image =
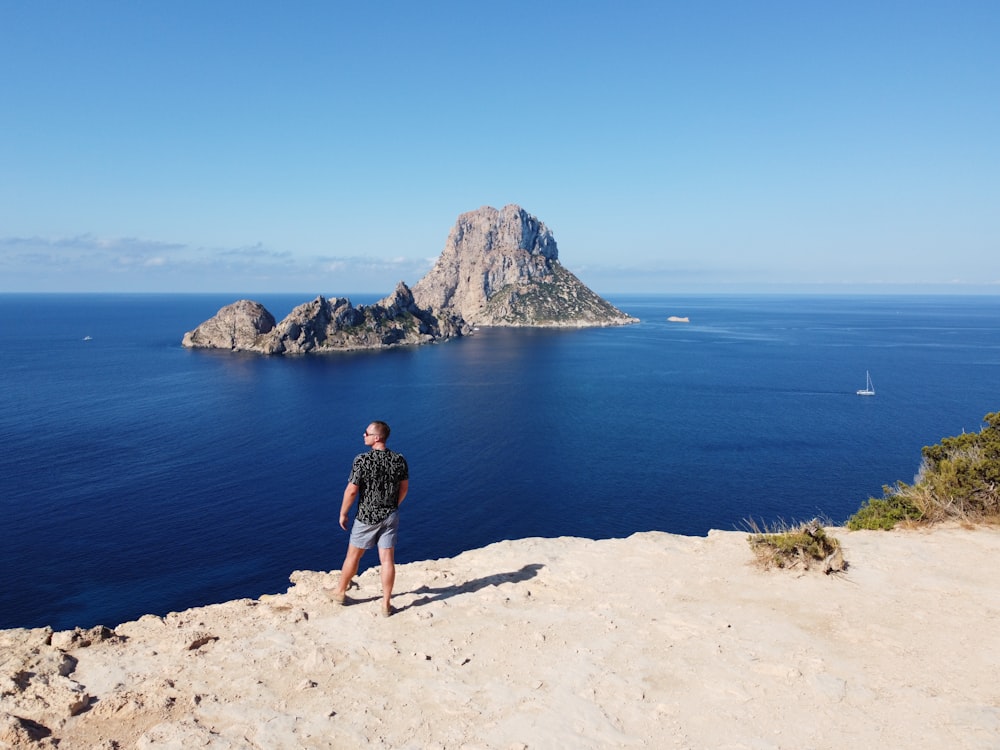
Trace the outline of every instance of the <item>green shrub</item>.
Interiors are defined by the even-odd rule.
[[[987,414],[984,418],[985,425],[979,432],[944,438],[938,445],[923,447],[921,467],[913,486],[900,482],[892,487],[883,487],[884,497],[880,499],[870,498],[845,524],[851,529],[890,529],[902,521],[929,523],[952,520],[976,523],[1000,523],[1000,412]]]
[[[839,542],[836,538],[827,535],[822,525],[816,519],[793,528],[783,527],[758,532],[753,524],[754,532],[748,536],[748,542],[759,564],[766,569],[773,567],[788,568],[800,566],[807,569],[818,563],[823,563],[825,572],[844,569],[844,565]]]
[[[884,487],[885,497],[881,498],[869,498],[854,515],[847,520],[846,527],[852,530],[868,529],[875,530],[888,530],[894,528],[896,524],[905,521],[919,521],[924,517],[921,512],[904,494],[897,494],[895,490]]]

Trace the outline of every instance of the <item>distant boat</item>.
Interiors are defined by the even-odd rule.
[[[83,339],[84,341],[88,341],[92,340],[92,337],[90,335],[86,335]]]
[[[864,396],[874,396],[875,392],[871,378],[869,373],[866,369],[866,388],[856,391],[857,395]]]
[[[690,322],[689,317],[671,316],[667,318],[668,322],[682,323],[686,323]]]

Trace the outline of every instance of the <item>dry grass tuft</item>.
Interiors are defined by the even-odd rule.
[[[799,568],[807,570],[818,568],[827,574],[846,570],[847,565],[838,539],[827,535],[824,527],[818,519],[813,520],[791,528],[782,522],[775,527],[761,529],[755,522],[748,522],[751,531],[748,542],[755,556],[757,564],[765,569],[778,568],[786,569]]]

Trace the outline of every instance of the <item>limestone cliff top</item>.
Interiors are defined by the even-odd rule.
[[[0,630],[0,747],[120,748],[195,747],[256,749],[356,747],[521,748],[543,747],[794,748],[995,748],[1000,706],[996,676],[1000,665],[1000,587],[994,567],[1000,552],[1000,530],[951,528],[920,531],[837,533],[850,565],[845,575],[762,570],[753,566],[745,532],[711,532],[706,539],[651,532],[601,542],[574,538],[509,540],[454,557],[398,566],[394,617],[380,618],[377,569],[360,575],[350,606],[338,607],[322,594],[337,572],[296,572],[288,592],[209,606],[90,631]]]

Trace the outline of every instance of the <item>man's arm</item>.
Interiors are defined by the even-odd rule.
[[[340,515],[340,525],[344,530],[348,530],[349,511],[358,496],[359,490],[359,485],[348,483],[345,489],[343,497]]]
[[[397,500],[397,507],[401,505],[407,494],[409,482],[408,479],[400,480],[398,491]]]

